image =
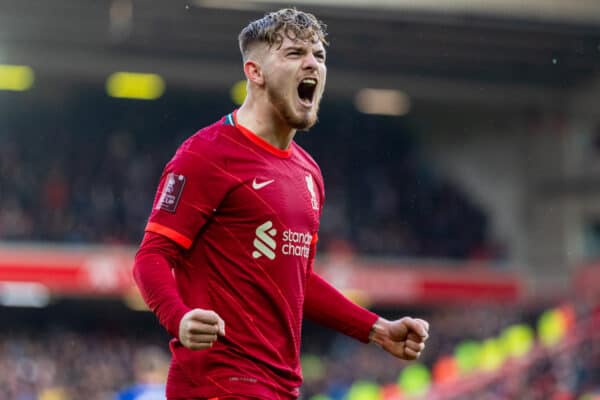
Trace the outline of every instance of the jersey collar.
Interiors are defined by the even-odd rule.
[[[287,158],[291,157],[293,148],[290,143],[289,149],[283,150],[278,148],[269,143],[253,132],[247,128],[238,123],[237,118],[237,109],[233,113],[227,116],[227,120],[231,115],[231,120],[233,121],[233,125],[245,136],[251,141],[266,151],[278,157],[283,158]]]

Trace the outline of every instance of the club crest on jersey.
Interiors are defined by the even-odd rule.
[[[165,183],[158,202],[157,201],[156,210],[161,209],[170,212],[174,213],[175,212],[183,190],[185,183],[185,178],[183,175],[172,173],[168,173]]]
[[[308,174],[305,178],[308,190],[310,194],[311,198],[311,203],[312,207],[315,211],[319,209],[319,204],[316,195],[314,186],[314,182],[313,178],[311,174]]]

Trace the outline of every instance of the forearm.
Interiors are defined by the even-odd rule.
[[[175,244],[160,235],[147,233],[136,255],[133,270],[133,275],[144,300],[148,306],[157,316],[160,322],[172,336],[178,337],[180,319],[191,309],[185,305],[178,292],[175,280],[171,270],[177,257],[178,250]]]
[[[345,334],[366,343],[369,341],[371,329],[379,317],[375,314],[353,303],[336,289],[317,274],[313,273],[309,276],[306,292],[304,307],[304,312],[306,317],[316,322]]]

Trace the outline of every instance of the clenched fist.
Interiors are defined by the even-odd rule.
[[[179,341],[187,348],[193,350],[201,350],[210,348],[217,339],[218,335],[225,336],[225,323],[218,314],[211,310],[193,309],[185,314],[182,318],[179,325]]]
[[[378,345],[391,354],[398,358],[406,360],[414,360],[418,358],[425,347],[425,342],[428,338],[429,324],[425,320],[406,317],[391,322],[380,317],[373,326],[371,333],[370,340]]]

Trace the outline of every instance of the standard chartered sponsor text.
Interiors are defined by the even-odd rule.
[[[298,232],[288,229],[283,232],[283,240],[284,244],[281,248],[282,253],[285,255],[301,256],[307,258],[308,258],[310,250],[310,245],[312,242],[313,235],[307,232]]]

